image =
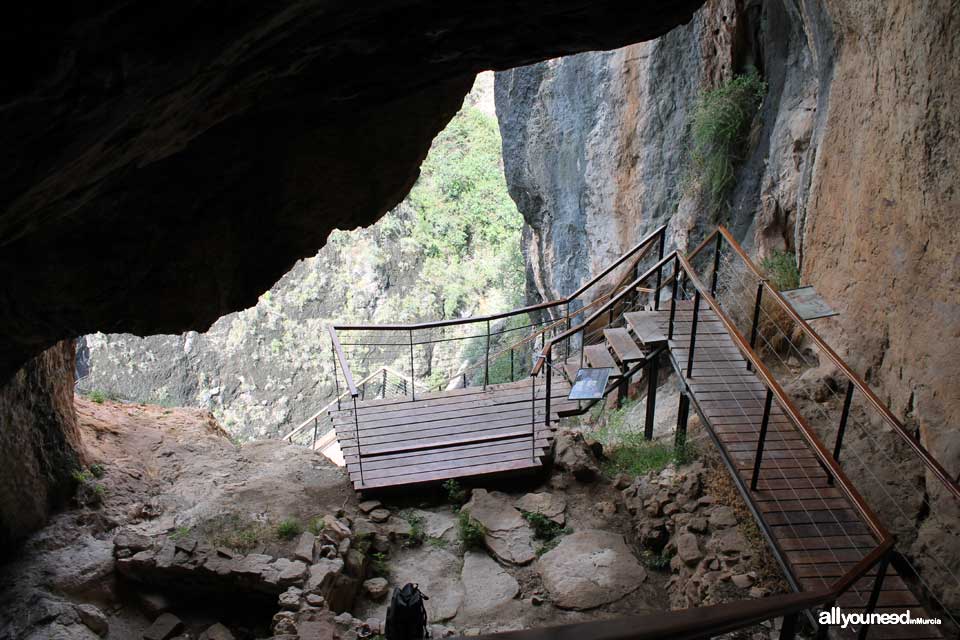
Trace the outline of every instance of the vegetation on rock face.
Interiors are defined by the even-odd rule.
[[[724,84],[703,94],[698,102],[694,112],[691,130],[692,142],[691,156],[693,177],[704,189],[715,209],[719,209],[734,182],[736,165],[741,161],[751,125],[768,87],[754,68],[747,73],[733,78]]]
[[[800,286],[800,275],[795,254],[791,252],[774,251],[771,255],[761,261],[761,267],[770,280],[771,284],[778,290],[787,290],[796,288]]]
[[[209,408],[225,428],[240,440],[283,435],[334,395],[330,346],[324,325],[331,323],[405,323],[499,312],[522,304],[524,270],[521,248],[522,217],[508,194],[502,167],[500,133],[495,116],[473,98],[493,89],[479,83],[461,110],[435,139],[417,182],[406,199],[370,228],[333,232],[319,254],[298,264],[250,309],[220,318],[207,333],[147,337],[95,334],[84,338],[89,352],[89,373],[83,386],[118,392],[129,399]],[[442,358],[425,348],[416,350],[418,381],[427,386],[445,384],[439,363]],[[482,355],[478,340],[466,340],[450,358],[458,363]],[[491,373],[491,381],[503,380],[509,371],[509,358],[502,358]],[[394,363],[379,361],[403,372],[409,371],[409,351],[401,352]],[[364,376],[358,365],[355,380]]]
[[[458,537],[464,549],[479,549],[483,548],[485,531],[483,525],[475,519],[471,518],[469,514],[465,512],[460,512],[457,523],[458,525]]]

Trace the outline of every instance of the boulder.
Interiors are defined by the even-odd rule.
[[[89,604],[80,604],[75,606],[76,611],[81,622],[89,629],[100,636],[105,636],[109,629],[109,623],[105,614],[96,606]]]
[[[646,578],[646,572],[631,552],[621,534],[600,530],[582,530],[564,537],[556,547],[541,557],[535,565],[554,604],[560,608],[579,610],[591,609],[615,601],[636,590]]]
[[[386,509],[382,508],[377,508],[369,512],[368,516],[370,520],[376,523],[383,523],[390,519],[391,515],[390,511]]]
[[[365,593],[371,600],[378,601],[383,600],[388,593],[389,589],[388,581],[384,578],[380,577],[376,577],[364,581],[362,586]]]
[[[173,637],[183,629],[183,623],[178,617],[170,613],[163,613],[153,623],[143,634],[143,640],[168,640]]]
[[[378,500],[367,500],[359,503],[358,507],[361,513],[368,514],[372,511],[382,506],[382,503]]]
[[[494,616],[496,608],[512,600],[519,592],[519,583],[495,561],[484,552],[470,551],[465,554],[461,577],[465,593],[470,595],[465,599],[462,612],[468,615]]]
[[[675,538],[677,557],[689,567],[695,564],[704,556],[699,547],[697,538],[693,533],[685,532],[680,534]]]
[[[233,634],[227,627],[220,623],[215,623],[200,634],[199,640],[235,640],[235,636]]]
[[[579,482],[593,482],[600,474],[600,470],[596,462],[593,450],[585,441],[582,434],[568,431],[562,431],[557,434],[555,441],[555,464],[558,468],[570,472]]]
[[[720,505],[714,507],[711,511],[709,517],[709,523],[712,528],[717,529],[731,527],[737,525],[737,519],[734,510],[730,507],[724,505]]]
[[[564,512],[566,508],[566,500],[562,497],[556,494],[543,492],[541,493],[528,493],[515,501],[514,506],[523,511],[534,513],[538,513],[561,525],[565,524],[565,519]]]
[[[484,489],[475,489],[469,502],[461,509],[484,527],[484,542],[488,549],[502,561],[518,565],[528,564],[536,558],[533,539],[533,532],[518,509],[514,507],[509,496],[498,492],[489,492]]]
[[[311,532],[304,532],[299,536],[294,552],[294,558],[308,564],[312,564],[316,558],[316,538]]]

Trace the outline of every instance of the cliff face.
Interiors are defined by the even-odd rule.
[[[954,422],[960,410],[960,361],[960,229],[958,225],[960,166],[960,69],[952,61],[960,50],[960,7],[948,1],[917,4],[907,0],[867,5],[853,0],[775,0],[767,2],[710,0],[690,23],[656,40],[605,53],[587,53],[498,73],[496,91],[509,187],[530,228],[524,233],[531,303],[572,291],[600,266],[658,225],[667,222],[672,245],[688,249],[719,221],[727,225],[757,259],[784,248],[797,254],[804,283],[812,284],[841,315],[816,326],[912,430],[919,427],[922,442],[955,475],[960,468],[960,440]],[[686,180],[685,155],[690,147],[690,110],[702,94],[749,66],[757,67],[768,86],[722,215],[716,216]],[[941,500],[937,482],[926,482],[931,504],[886,504],[884,515],[908,525],[905,541],[915,551],[929,551],[954,572],[960,565],[956,553],[944,553],[938,535],[956,543],[956,505]],[[922,566],[946,603],[960,604],[960,589],[942,568]],[[888,477],[914,474],[882,451],[872,450],[866,470]],[[889,502],[880,485],[870,479],[872,498]]]
[[[480,74],[461,111],[434,142],[417,183],[404,202],[371,227],[351,232],[334,232],[316,256],[301,261],[249,309],[222,317],[207,332],[139,337],[128,334],[91,334],[81,339],[78,349],[79,389],[135,401],[208,408],[231,434],[241,440],[279,436],[289,431],[335,397],[332,348],[326,325],[336,323],[397,323],[504,310],[518,306],[523,274],[519,240],[522,220],[506,190],[500,156],[501,145],[493,110],[493,73]],[[406,372],[406,356],[393,368]],[[354,370],[356,381],[366,372]]]
[[[0,388],[0,508],[0,556],[6,555],[33,530],[44,523],[50,510],[64,503],[73,493],[72,473],[81,467],[82,450],[73,403],[74,341],[63,341],[32,360]]]

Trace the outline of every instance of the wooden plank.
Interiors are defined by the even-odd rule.
[[[789,524],[793,525],[804,524],[837,524],[843,527],[845,523],[861,523],[862,519],[859,514],[849,509],[833,509],[825,510],[793,512],[767,513],[763,519],[770,525],[784,525]]]
[[[533,408],[530,397],[525,402],[500,405],[474,406],[465,406],[451,410],[423,410],[415,412],[406,412],[400,415],[383,417],[379,416],[361,417],[358,422],[352,418],[334,423],[335,428],[355,432],[358,428],[363,433],[389,432],[408,429],[416,425],[423,425],[423,429],[434,423],[448,423],[452,421],[481,421],[499,419],[526,414],[528,420],[533,416]],[[560,398],[553,398],[551,402],[551,413],[576,407],[576,402],[568,401],[564,395]],[[535,407],[538,415],[542,418],[545,410],[545,398],[539,398]]]
[[[872,549],[872,548],[856,548],[834,549],[810,550],[793,550],[785,552],[786,557],[792,566],[798,566],[808,564],[815,564],[820,565],[833,562],[852,562],[856,563],[866,557]]]
[[[369,455],[407,451],[452,445],[464,444],[517,437],[530,436],[529,425],[523,427],[507,427],[483,430],[466,433],[454,433],[428,438],[420,438],[398,442],[392,442],[369,444],[365,441],[362,442],[362,451],[364,455]],[[341,444],[341,448],[348,447],[352,445]]]
[[[816,488],[796,487],[792,487],[788,489],[764,490],[760,490],[752,492],[752,496],[755,502],[762,502],[770,500],[785,499],[796,499],[823,498],[830,499],[844,496],[843,492],[839,488],[833,487]]]
[[[534,463],[540,463],[540,451],[536,452],[536,457],[531,449],[496,453],[488,453],[462,458],[433,460],[425,461],[415,465],[400,467],[390,467],[375,469],[368,469],[365,465],[361,474],[358,464],[350,473],[351,480],[361,480],[365,483],[370,481],[414,474],[420,474],[467,467],[484,466],[507,461],[526,461]]]
[[[477,465],[424,473],[413,473],[406,475],[360,483],[355,481],[354,486],[356,490],[363,490],[413,484],[419,484],[444,480],[453,478],[481,476],[513,471],[532,470],[542,467],[542,463],[523,460],[516,460],[507,462]]]
[[[620,373],[620,369],[614,360],[606,345],[600,344],[589,345],[584,348],[584,355],[591,368],[608,368],[613,368],[612,377],[619,377]]]
[[[804,538],[782,537],[776,541],[783,551],[800,550],[833,549],[858,548],[873,548],[878,544],[874,536],[864,535],[853,535],[851,536],[821,536]]]
[[[620,362],[627,363],[643,360],[645,356],[626,328],[608,328],[603,331],[604,338]]]
[[[658,323],[657,318],[661,312],[653,311],[624,312],[625,320],[634,333],[643,344],[652,346],[664,343],[667,339],[666,334]]]
[[[508,440],[474,443],[453,447],[406,452],[376,456],[364,456],[363,464],[364,468],[379,469],[391,466],[408,466],[431,460],[468,458],[479,452],[484,453],[504,453],[519,450],[531,450],[530,437]],[[343,456],[348,466],[357,463],[358,457],[354,454]],[[542,448],[548,446],[549,440],[541,437],[536,440],[535,447]]]

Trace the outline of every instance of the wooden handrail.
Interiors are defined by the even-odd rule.
[[[924,464],[956,498],[960,499],[960,485],[953,479],[933,456],[918,442],[914,438],[888,408],[867,385],[836,353],[826,342],[794,309],[783,297],[777,289],[770,284],[729,231],[722,226],[717,229],[741,259],[763,284],[766,292],[772,295],[778,304],[818,347],[843,373],[866,398],[894,430],[911,448]]]
[[[722,310],[717,302],[710,294],[688,262],[683,256],[678,256],[681,267],[686,274],[687,279],[698,291],[701,297],[715,313],[725,327],[731,338],[747,360],[753,365],[754,370],[773,394],[778,403],[812,448],[822,464],[829,468],[858,510],[873,530],[878,539],[883,540],[889,537],[889,533],[846,477],[840,467],[822,444],[768,368],[756,355],[730,319]]]
[[[595,284],[619,266],[635,253],[642,249],[646,252],[652,245],[652,240],[658,237],[666,231],[666,225],[661,225],[642,239],[632,248],[620,256],[617,260],[591,279],[572,294],[565,299],[570,301],[578,297],[591,286]],[[642,258],[644,254],[638,256],[638,260]]]
[[[336,332],[332,326],[328,326],[328,331],[330,335],[336,356],[339,362],[344,375],[347,386],[351,397],[355,398],[359,395],[353,380],[352,373],[345,357]],[[336,370],[333,374],[336,375]]]

